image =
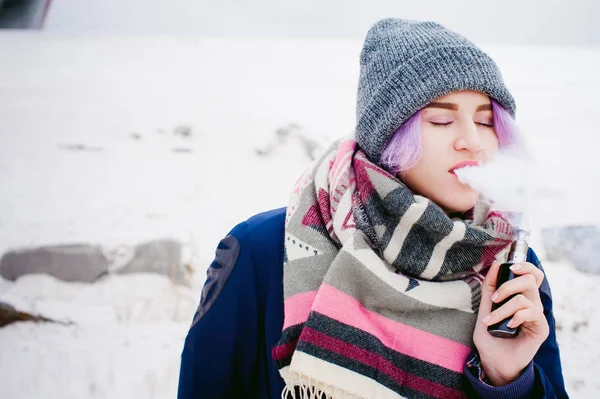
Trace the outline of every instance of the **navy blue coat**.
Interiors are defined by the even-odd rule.
[[[283,256],[285,207],[257,215],[238,225],[218,244],[215,260],[207,270],[207,280],[202,292],[200,304],[186,338],[182,354],[178,394],[179,399],[252,398],[269,399],[280,399],[284,383],[270,354],[280,337],[284,318],[283,295]],[[505,387],[488,387],[475,378],[468,378],[472,390],[469,395],[475,397],[504,398],[528,397],[535,398],[568,398],[565,391],[552,311],[552,298],[547,278],[540,289],[545,314],[550,326],[550,334],[539,350],[530,366],[529,381],[525,381],[521,378]],[[540,263],[534,252],[529,250],[528,261],[541,268]]]

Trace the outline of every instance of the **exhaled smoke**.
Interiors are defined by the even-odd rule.
[[[502,151],[497,153],[491,161],[481,166],[461,168],[455,171],[460,181],[470,186],[481,193],[483,199],[491,203],[495,209],[521,215],[527,215],[531,209],[532,197],[534,193],[535,181],[534,164],[516,152]],[[514,224],[521,225],[521,221],[513,219]]]

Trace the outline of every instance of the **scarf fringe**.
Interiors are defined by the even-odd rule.
[[[292,373],[291,377],[286,381],[286,385],[282,392],[281,399],[369,399],[362,396],[358,396],[341,388],[330,385],[310,377],[297,373]],[[297,387],[299,390],[299,395],[295,392]]]

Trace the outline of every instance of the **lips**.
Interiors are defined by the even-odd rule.
[[[461,162],[460,162],[452,167],[449,171],[449,172],[454,174],[454,171],[461,168],[468,167],[475,167],[479,166],[479,162],[474,160],[466,160]]]

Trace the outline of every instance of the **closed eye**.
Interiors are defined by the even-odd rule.
[[[446,122],[442,123],[438,122],[430,122],[432,125],[437,126],[449,126],[454,122],[450,121],[452,122]],[[485,127],[492,128],[494,127],[493,123],[475,122],[479,125]]]

